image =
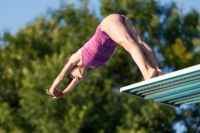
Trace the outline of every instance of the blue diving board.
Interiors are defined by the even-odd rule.
[[[130,85],[120,88],[120,92],[133,96],[134,96],[157,102],[162,103],[176,107],[180,107],[182,105],[190,104],[200,102],[200,64],[191,67],[180,70],[173,72],[157,77],[144,81]]]

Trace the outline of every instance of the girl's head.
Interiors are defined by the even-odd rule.
[[[86,77],[87,73],[87,69],[85,67],[81,66],[76,66],[71,70],[70,75],[70,77],[77,80],[81,79],[85,77]]]
[[[69,78],[70,77],[77,80],[81,79],[85,77],[86,77],[87,73],[87,71],[86,67],[79,65],[75,65],[71,70],[69,74]],[[71,56],[67,58],[65,62],[65,64],[67,64]]]

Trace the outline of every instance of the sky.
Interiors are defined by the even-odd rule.
[[[76,2],[80,0],[11,0],[0,0],[0,36],[4,31],[8,31],[12,34],[16,34],[20,27],[21,28],[22,28],[35,19],[35,18],[46,14],[48,9],[58,9],[63,2],[68,3],[72,2],[72,1],[76,3]],[[200,0],[156,0],[158,1],[162,4],[168,4],[172,1],[176,2],[178,6],[181,6],[184,10],[185,13],[189,12],[192,8],[197,9],[200,13],[200,8],[199,10],[198,5],[200,5]],[[100,8],[100,4],[99,0],[90,0],[89,3],[89,8],[93,10]],[[97,16],[101,13],[97,10]]]

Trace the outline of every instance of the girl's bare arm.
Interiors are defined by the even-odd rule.
[[[94,70],[95,69],[89,69],[86,76],[84,78],[77,80],[75,79],[74,78],[68,86],[63,92],[65,94],[69,93],[71,91],[76,88],[77,85],[79,84],[91,74]]]
[[[54,100],[62,97],[70,92],[75,89],[78,84],[79,84],[92,73],[94,69],[89,69],[91,70],[88,70],[86,77],[83,78],[78,80],[74,79],[71,81],[71,82],[64,91],[58,90],[58,94],[52,96],[54,97],[52,99]],[[52,95],[50,91],[47,90],[47,94],[48,94]]]
[[[56,78],[53,83],[49,91],[54,95],[54,92],[55,90],[62,82],[69,73],[74,66],[78,63],[80,58],[80,54],[78,52],[74,54],[70,57],[70,58],[67,64],[65,64],[65,65],[60,73]]]

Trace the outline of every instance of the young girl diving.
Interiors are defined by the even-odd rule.
[[[139,68],[145,80],[151,79],[156,76],[162,75],[162,71],[159,67],[155,52],[144,42],[141,39],[136,29],[132,23],[130,19],[123,15],[117,14],[112,14],[101,20],[103,21],[99,24],[93,37],[86,43],[75,53],[70,57],[62,70],[53,83],[50,89],[46,89],[46,93],[53,96],[52,100],[53,99],[57,99],[62,97],[71,91],[82,81],[96,69],[104,65],[110,58],[114,52],[117,44],[121,45],[131,56]],[[57,89],[60,84],[65,78],[68,75],[73,78],[71,82],[64,91]]]

